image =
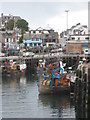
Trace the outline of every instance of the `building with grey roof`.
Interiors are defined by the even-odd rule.
[[[40,27],[35,30],[29,30],[29,32],[26,32],[24,35],[24,40],[27,40],[25,41],[30,40],[31,41],[36,40],[41,40],[42,42],[42,44],[41,42],[42,46],[46,46],[47,47],[51,46],[51,45],[59,43],[59,37],[58,32],[56,32],[52,29],[44,29]],[[34,42],[36,43],[36,41]],[[38,42],[39,41],[37,41],[37,42]],[[35,44],[35,45],[36,45],[37,44]]]
[[[6,23],[11,19],[14,19],[15,22],[18,22],[16,21],[22,18],[19,16],[15,16],[8,14],[10,15],[5,15],[2,13],[1,12],[0,23],[0,29],[6,28],[5,27]]]

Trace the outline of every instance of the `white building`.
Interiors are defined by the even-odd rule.
[[[61,43],[62,46],[65,46],[66,45],[68,41],[73,40],[77,40],[75,41],[80,40],[88,40],[89,39],[88,36],[88,27],[86,25],[82,25],[79,23],[77,24],[74,26],[73,26],[69,29],[68,30],[61,33],[60,36],[62,40]]]
[[[10,30],[6,31],[7,30],[4,31],[0,31],[1,37],[2,35],[1,40],[4,45],[4,48],[7,49],[17,49],[20,36],[21,36],[20,32],[16,30]]]
[[[13,49],[17,49],[18,45],[18,42],[21,35],[21,31],[19,29],[15,28],[12,30],[6,30],[5,25],[6,27],[7,22],[12,19],[14,19],[15,22],[18,22],[16,21],[22,19],[18,16],[14,16],[9,14],[10,15],[5,15],[2,13],[1,12],[0,21],[0,33],[1,37],[0,41],[1,39],[2,49],[8,49],[12,48]]]

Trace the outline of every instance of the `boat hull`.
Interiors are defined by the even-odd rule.
[[[58,86],[45,86],[38,84],[39,95],[40,94],[59,94],[66,93],[70,93],[70,86],[66,86],[62,85]]]

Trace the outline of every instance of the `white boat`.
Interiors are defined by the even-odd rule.
[[[24,69],[25,71],[27,67],[25,61],[21,61],[21,59],[18,63],[18,68],[20,72],[22,71],[23,73]]]
[[[26,65],[25,63],[21,63],[20,65],[19,63],[20,71],[22,70],[25,70],[27,66]]]

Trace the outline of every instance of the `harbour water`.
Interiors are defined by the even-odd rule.
[[[2,77],[2,117],[5,118],[75,118],[80,117],[83,115],[83,117],[87,117],[85,116],[84,115],[89,111],[80,111],[81,107],[80,104],[77,111],[77,105],[73,96],[63,94],[61,95],[56,95],[52,96],[46,95],[39,95],[37,84],[38,79],[39,79],[37,75],[32,71],[32,73],[30,70],[26,70],[25,76],[23,73],[21,76],[14,75],[12,76],[6,76]]]

